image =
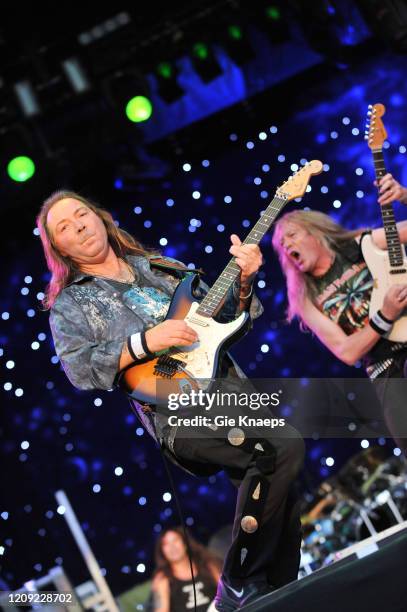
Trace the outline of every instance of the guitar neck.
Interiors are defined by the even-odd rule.
[[[204,316],[211,317],[215,316],[222,306],[228,292],[231,287],[240,274],[240,269],[233,256],[197,309],[197,313]],[[267,208],[244,240],[242,244],[259,244],[262,239],[287,201],[287,198],[275,196]]]
[[[381,206],[381,211],[383,226],[385,231],[385,235],[390,264],[391,267],[395,268],[403,265],[403,250],[397,228],[394,213],[393,205],[390,203]],[[384,161],[382,148],[372,150],[374,166],[376,181],[379,181],[386,173],[385,163]]]

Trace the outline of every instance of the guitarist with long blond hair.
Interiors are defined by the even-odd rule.
[[[273,246],[278,255],[286,281],[288,303],[287,316],[289,323],[297,317],[303,329],[308,328],[338,359],[351,366],[361,359],[369,377],[374,380],[388,428],[399,445],[407,455],[407,416],[406,395],[400,392],[400,388],[387,383],[388,378],[407,378],[407,341],[391,341],[387,338],[396,322],[407,312],[407,283],[396,280],[385,293],[383,302],[375,313],[369,312],[374,280],[361,251],[361,241],[367,238],[378,250],[386,250],[385,229],[380,228],[367,232],[346,229],[319,211],[292,211],[282,216],[276,224],[273,239]],[[397,199],[407,205],[407,189],[395,180],[391,174],[385,174],[377,183],[379,190],[379,202],[382,206],[390,204]],[[399,239],[403,245],[407,243],[407,220],[397,223]]]

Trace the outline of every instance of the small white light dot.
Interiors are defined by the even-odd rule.
[[[205,245],[205,252],[208,253],[212,253],[213,251],[213,247],[211,245],[207,245],[206,247]]]
[[[151,228],[152,224],[151,220],[147,220],[145,221],[144,222],[144,227],[149,228]]]
[[[295,172],[297,171],[299,167],[298,164],[293,163],[290,167],[291,171]]]
[[[136,206],[135,208],[134,206],[134,210],[133,208],[135,214],[141,214],[143,209],[142,208],[141,206]]]
[[[262,353],[266,353],[269,352],[270,349],[268,344],[262,344],[260,349]]]
[[[259,177],[255,177],[253,181],[255,183],[253,184],[260,185],[262,183],[262,179]]]
[[[264,132],[260,132],[259,135],[259,139],[263,141],[267,139],[267,134]]]
[[[9,369],[13,369],[15,366],[15,362],[11,360],[10,360],[6,362],[6,368]]]
[[[245,227],[249,227],[250,225],[250,221],[246,219],[242,221],[242,226]]]
[[[332,467],[333,466],[335,462],[333,458],[332,457],[328,457],[326,460],[326,464],[328,467]]]
[[[277,158],[279,162],[284,162],[285,160],[285,155],[281,154],[277,156],[279,157]]]
[[[218,224],[217,227],[217,231],[222,232],[225,230],[225,226],[222,224]]]
[[[22,388],[18,388],[15,390],[15,394],[17,397],[21,397],[24,393],[23,389]]]
[[[278,129],[276,126],[271,126],[269,129],[270,133],[277,133]]]
[[[41,301],[42,300],[43,300],[45,296],[43,292],[38,292],[36,296],[37,300]]]
[[[399,148],[399,152],[403,154],[406,153],[406,147],[403,145],[402,144]]]
[[[7,312],[3,312],[1,316],[3,320],[8,320],[10,318],[10,314]]]
[[[342,118],[342,122],[344,125],[348,125],[350,122],[350,118],[346,116]]]
[[[24,295],[28,295],[29,293],[29,289],[27,287],[23,287],[21,290],[21,294]]]
[[[57,511],[58,514],[62,515],[64,514],[66,510],[64,506],[63,505],[59,505],[61,506],[58,506]]]
[[[327,163],[323,164],[323,170],[326,172],[330,170],[330,168],[329,164],[325,164]]]
[[[5,549],[3,546],[0,546],[0,555],[4,555]]]
[[[168,244],[168,240],[167,239],[163,237],[164,238],[160,238],[159,243],[162,246],[166,246]]]
[[[114,472],[116,476],[121,476],[123,473],[123,468],[119,466],[115,468]]]
[[[248,141],[246,144],[247,149],[251,149],[250,150],[254,148],[255,145],[254,144],[252,141]]]
[[[99,493],[101,490],[101,486],[98,484],[94,484],[96,485],[93,485],[92,489],[94,493]]]
[[[101,398],[95,398],[94,403],[95,406],[101,406],[103,402]]]
[[[137,572],[142,573],[144,573],[146,568],[145,569],[145,565],[143,563],[139,563],[136,568]]]
[[[306,190],[306,192],[310,192],[312,190],[312,186],[311,185],[307,185]]]
[[[331,138],[334,139],[338,138],[338,133],[336,131],[332,131],[330,134]]]
[[[356,128],[352,128],[352,134],[356,136],[359,135],[359,129],[355,127]]]
[[[262,171],[265,172],[269,172],[270,168],[269,164],[263,164],[262,167]]]
[[[210,163],[209,160],[206,159],[202,161],[202,166],[205,167],[209,167]]]
[[[12,388],[12,383],[8,382],[7,381],[4,385],[4,389],[7,391],[10,391]]]
[[[172,198],[168,198],[170,199],[167,199],[166,204],[168,207],[172,207],[174,204],[175,203],[173,199]]]
[[[359,198],[359,199],[364,197],[364,192],[362,190],[358,190],[356,193],[357,198]]]
[[[369,447],[370,445],[369,446],[369,441],[365,439],[362,439],[360,445],[361,443],[361,447],[365,449]]]
[[[30,276],[25,276],[24,281],[25,283],[30,284],[32,281],[32,277]]]
[[[194,523],[194,519],[191,517],[187,517],[186,522],[186,523],[188,526],[192,526]]]
[[[46,334],[42,332],[37,335],[39,336],[37,336],[40,341],[44,341],[46,338]]]
[[[58,356],[55,355],[51,357],[51,363],[56,364],[60,361],[59,360]]]
[[[359,167],[355,170],[356,175],[360,176],[363,175],[363,169]]]
[[[33,343],[32,341],[31,348],[34,350],[38,350],[40,346],[39,342],[35,341]]]
[[[230,195],[226,195],[224,198],[224,202],[228,204],[232,202],[232,197]]]
[[[340,208],[342,204],[340,200],[334,200],[333,205],[334,208]]]
[[[172,497],[171,493],[167,492],[163,494],[163,501],[167,502],[171,501]]]
[[[33,234],[36,236],[39,236],[40,233],[38,228],[34,228],[33,230]]]
[[[26,450],[28,449],[30,445],[28,441],[23,441],[20,446],[21,446],[21,449]]]
[[[183,169],[185,172],[189,172],[191,169],[191,165],[188,163],[184,163],[183,165]]]
[[[195,199],[199,199],[201,197],[201,193],[199,191],[195,191],[192,193],[192,197]]]
[[[257,284],[259,288],[264,288],[266,285],[265,281],[263,280],[259,280]]]
[[[268,197],[268,192],[266,190],[262,190],[260,193],[261,198],[265,199],[266,198]]]
[[[229,139],[234,142],[237,141],[238,137],[236,134],[232,133],[231,135],[230,133]]]
[[[329,190],[327,186],[325,186],[325,185],[321,187],[320,192],[326,194],[324,193],[328,193]]]
[[[2,515],[0,515],[3,520],[8,520],[9,514],[9,513],[5,511],[0,514]]]
[[[398,457],[399,456],[400,456],[402,452],[401,453],[401,449],[397,447],[396,446],[393,450],[393,454]]]
[[[35,316],[35,311],[32,309],[28,309],[26,315],[27,313],[27,316],[31,318]]]
[[[383,148],[385,149],[389,149],[390,147],[390,143],[389,141],[385,141],[383,144]]]

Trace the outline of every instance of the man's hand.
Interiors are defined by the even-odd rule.
[[[375,181],[374,184],[379,187],[379,195],[378,202],[382,205],[391,203],[397,200],[403,203],[407,204],[407,188],[403,187],[399,182],[395,180],[393,176],[389,173],[385,174],[379,181],[380,182]]]
[[[171,347],[172,346],[188,346],[199,340],[198,335],[192,328],[188,326],[184,320],[176,320],[168,319],[146,331],[145,338],[148,349],[152,352],[157,352]]]
[[[232,244],[229,251],[235,258],[237,265],[241,268],[240,283],[242,287],[251,285],[259,269],[263,263],[263,257],[258,245],[252,244],[243,244],[237,235],[233,234],[230,236]]]
[[[396,320],[407,306],[407,285],[403,284],[395,284],[389,288],[385,296],[382,308],[381,309],[383,316],[392,321]]]

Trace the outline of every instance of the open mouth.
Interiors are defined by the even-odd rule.
[[[300,259],[300,255],[298,251],[292,250],[289,254],[291,258],[295,260],[299,260]]]

